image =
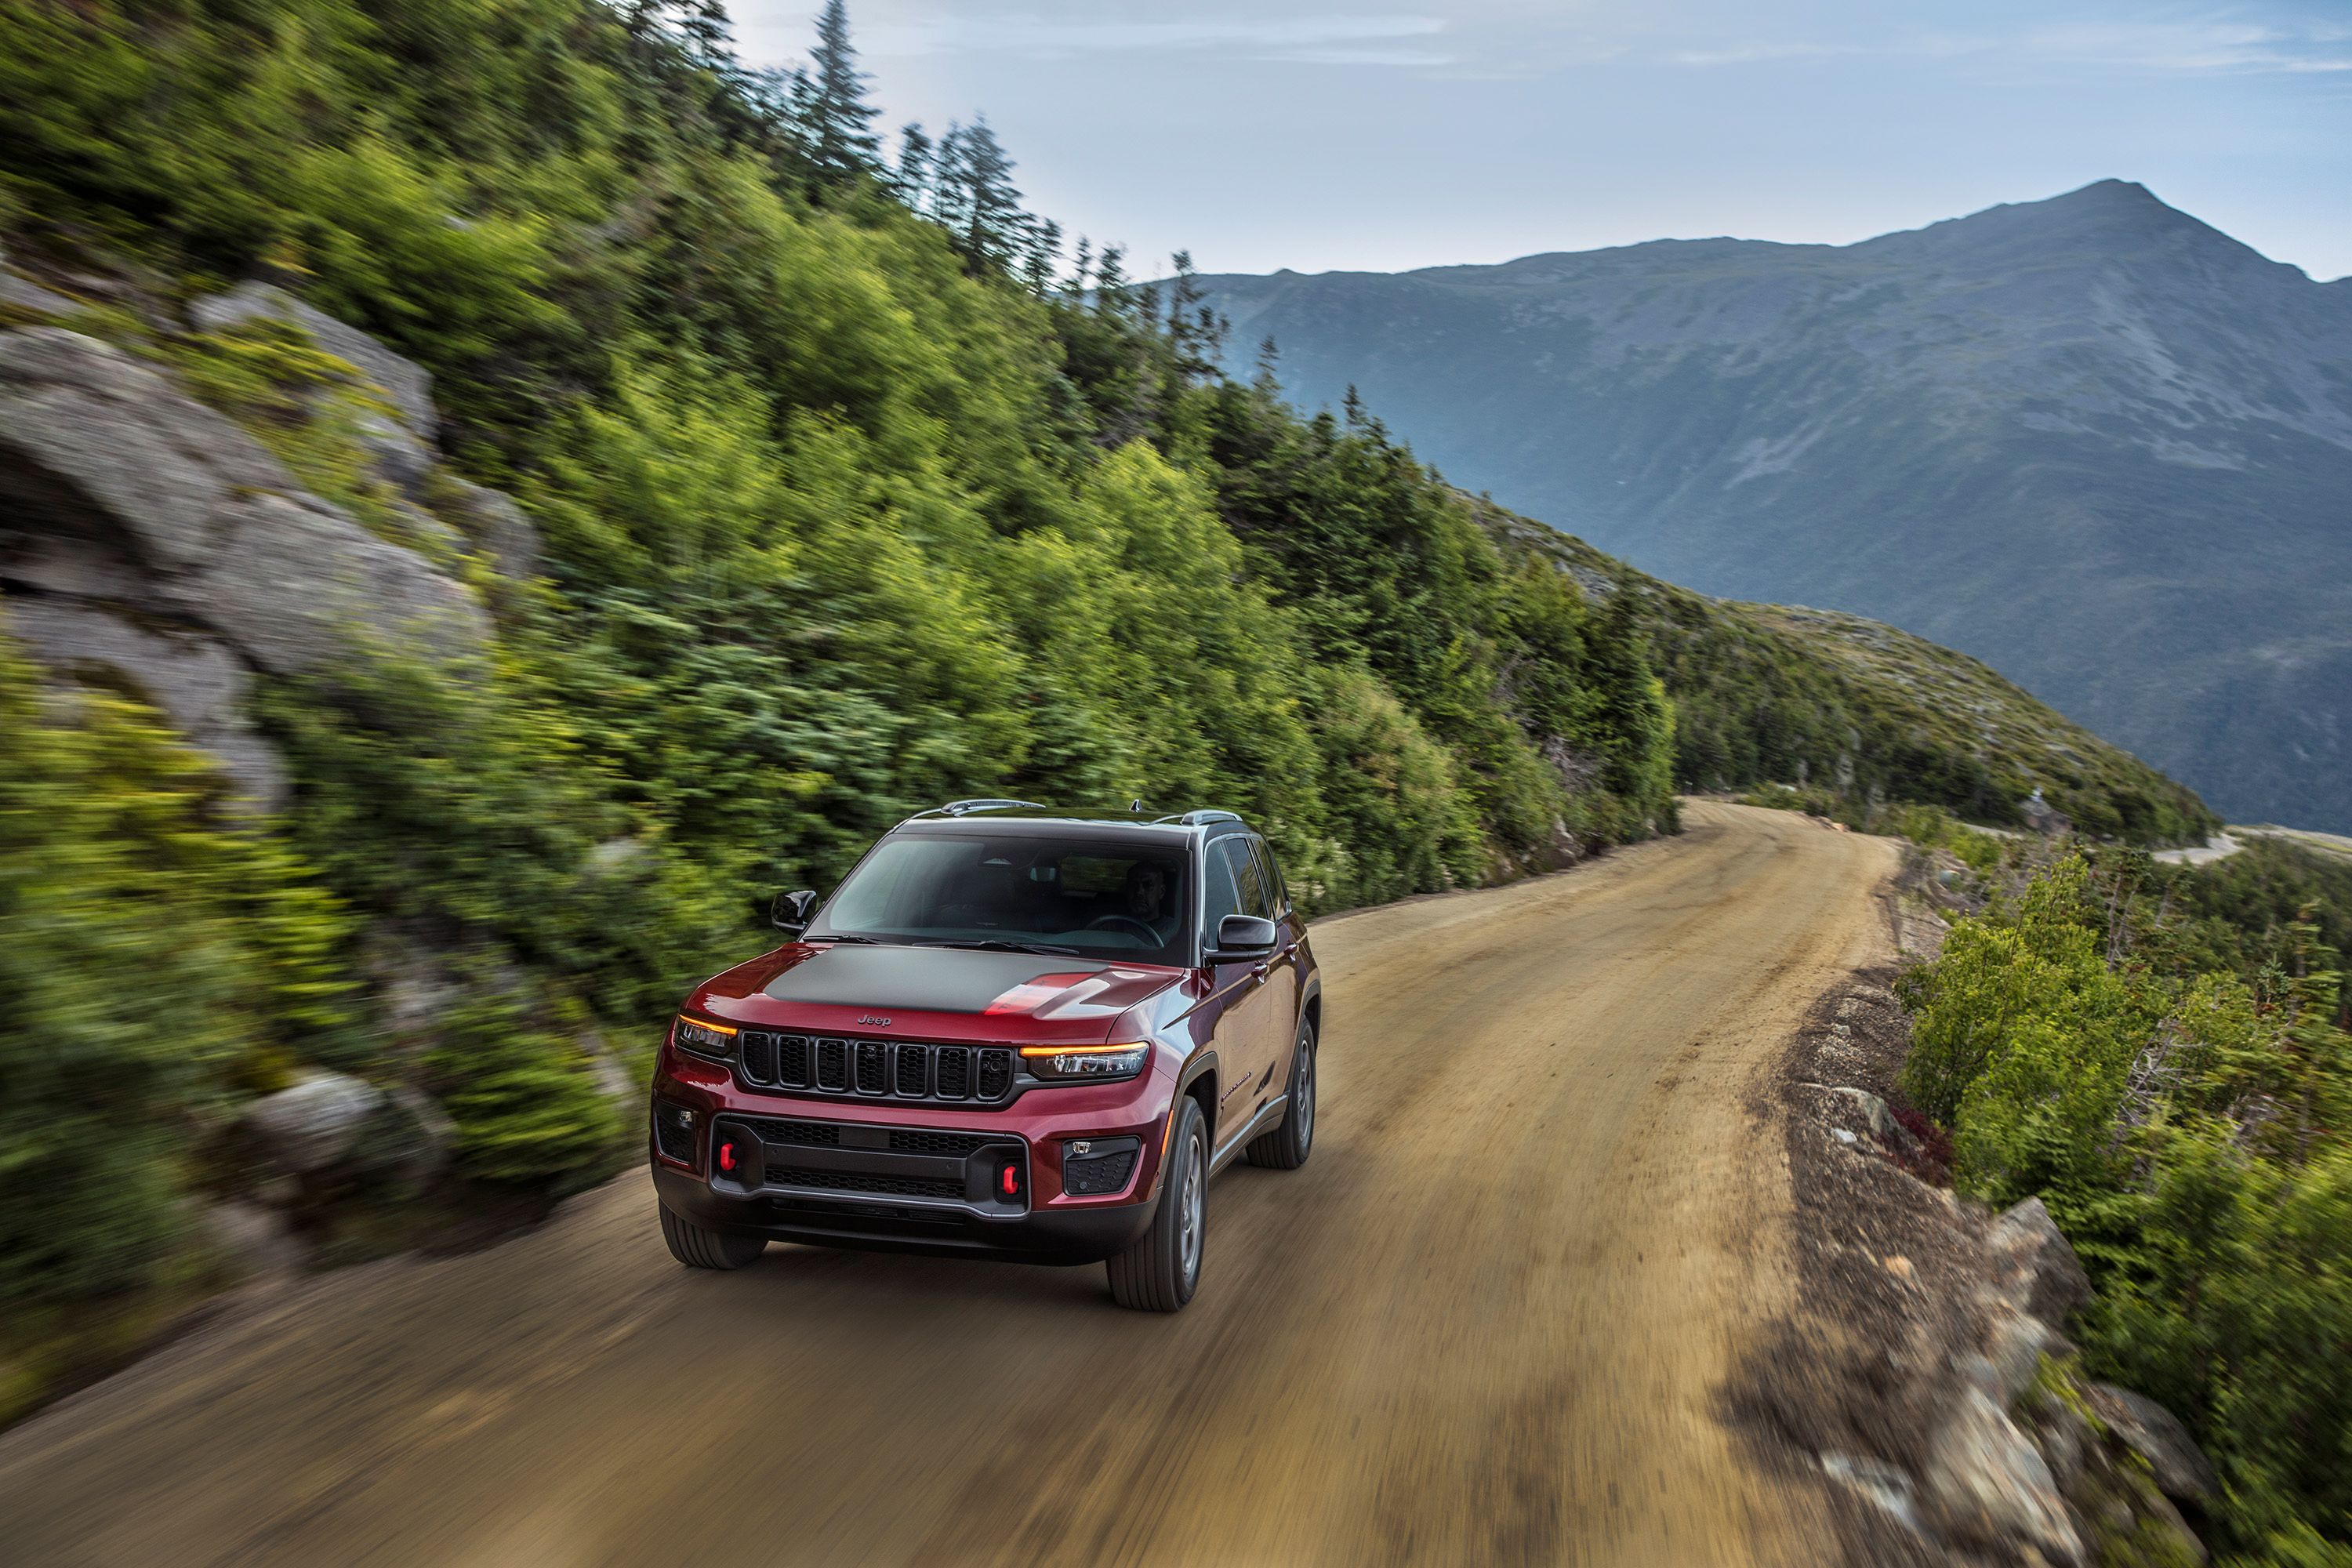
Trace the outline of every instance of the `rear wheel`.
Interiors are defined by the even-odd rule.
[[[1251,1165],[1293,1171],[1307,1163],[1314,1132],[1318,1085],[1316,1065],[1317,1033],[1311,1020],[1301,1018],[1286,1092],[1287,1101],[1283,1124],[1252,1141],[1244,1151]]]
[[[1160,1200],[1149,1230],[1131,1247],[1107,1261],[1112,1296],[1119,1305],[1136,1310],[1171,1312],[1181,1309],[1194,1295],[1203,1254],[1208,1152],[1204,1119],[1196,1102],[1185,1096],[1173,1112],[1178,1121],[1170,1141],[1169,1165],[1162,1177]]]
[[[766,1246],[765,1239],[712,1230],[677,1214],[665,1205],[660,1205],[660,1225],[666,1243],[676,1260],[689,1268],[730,1270],[745,1267],[759,1258]]]

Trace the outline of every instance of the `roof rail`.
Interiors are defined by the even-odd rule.
[[[1172,814],[1153,819],[1153,824],[1175,824],[1186,826],[1201,826],[1222,821],[1242,821],[1237,814],[1228,811],[1213,809],[1198,809],[1180,814]]]
[[[941,816],[954,817],[980,810],[1005,808],[1049,809],[1037,803],[1008,798],[988,798],[984,797],[954,801],[935,808],[916,814],[917,818]]]

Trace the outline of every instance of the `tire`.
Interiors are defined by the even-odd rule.
[[[1189,1303],[1197,1287],[1205,1244],[1205,1195],[1209,1159],[1205,1121],[1197,1103],[1188,1096],[1179,1101],[1177,1125],[1170,1142],[1170,1163],[1162,1178],[1160,1200],[1149,1230],[1132,1247],[1107,1260],[1111,1294],[1119,1306],[1140,1310],[1174,1312]]]
[[[759,1258],[767,1245],[762,1237],[730,1234],[709,1229],[678,1215],[663,1204],[660,1207],[660,1223],[664,1238],[674,1258],[688,1268],[725,1270],[740,1269]]]
[[[1244,1152],[1249,1163],[1255,1166],[1293,1171],[1305,1163],[1312,1148],[1318,1083],[1316,1067],[1317,1034],[1312,1021],[1302,1017],[1286,1090],[1288,1100],[1282,1124],[1251,1141]]]

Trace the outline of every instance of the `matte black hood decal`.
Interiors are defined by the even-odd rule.
[[[1108,966],[1100,961],[1051,954],[1009,953],[964,949],[818,944],[822,950],[777,975],[764,988],[765,994],[779,1001],[866,1008],[885,1015],[893,1009],[979,1014],[1013,990],[1044,974],[1070,977],[1097,974]]]

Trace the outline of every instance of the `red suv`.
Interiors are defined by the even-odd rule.
[[[1307,1160],[1313,1136],[1320,984],[1306,934],[1267,844],[1232,812],[1058,814],[1025,802],[982,799],[923,812],[884,835],[821,907],[812,891],[780,896],[774,921],[795,939],[698,987],[669,1028],[653,1080],[650,1154],[665,1237],[675,1258],[690,1268],[740,1268],[773,1240],[1073,1263],[1107,1259],[1112,1296],[1124,1306],[1172,1312],[1192,1298],[1202,1261],[1206,1180],[1238,1153],[1255,1164],[1294,1170]]]

